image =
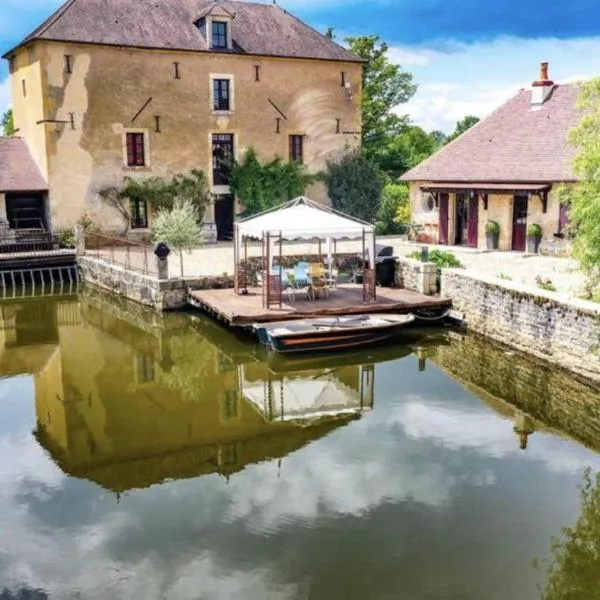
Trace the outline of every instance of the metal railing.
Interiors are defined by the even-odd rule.
[[[0,231],[0,255],[14,255],[19,254],[29,256],[43,256],[53,252],[75,252],[75,236],[73,230],[57,230],[50,232],[37,228],[30,229],[7,229]]]
[[[158,269],[153,246],[142,243],[120,236],[93,231],[85,233],[85,254],[91,257],[101,259],[105,261],[145,275],[158,276]]]

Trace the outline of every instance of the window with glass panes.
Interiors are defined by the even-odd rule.
[[[218,111],[230,111],[230,83],[229,79],[213,79],[213,110]]]
[[[230,172],[234,154],[234,138],[233,134],[212,134],[212,141],[213,175],[213,185],[228,185]]]
[[[228,23],[221,21],[212,21],[212,48],[225,49],[227,48],[227,31]]]
[[[303,164],[303,135],[289,135],[289,156],[290,160],[299,162]]]
[[[140,166],[144,166],[146,165],[144,133],[136,132],[128,132],[126,135],[127,157],[127,165],[131,167]]]

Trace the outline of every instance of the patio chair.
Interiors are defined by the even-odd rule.
[[[306,295],[307,299],[310,299],[309,288],[308,286],[298,286],[296,280],[295,274],[291,272],[287,274],[286,281],[287,285],[284,291],[291,303],[296,303],[296,296],[301,295]]]
[[[327,281],[326,272],[323,263],[311,263],[309,266],[309,274],[313,297],[315,298],[322,292],[327,298],[329,294],[329,287]]]
[[[300,261],[302,262],[298,262],[294,268],[294,273],[296,285],[298,287],[307,287],[309,284],[309,264],[306,262]]]

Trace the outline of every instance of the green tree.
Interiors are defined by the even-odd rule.
[[[445,144],[446,140],[446,136],[447,137],[445,133],[439,130],[435,130],[430,132],[430,135],[433,139],[437,145],[439,147]]]
[[[183,258],[183,250],[200,244],[203,239],[203,234],[198,209],[190,200],[182,198],[176,198],[172,208],[163,208],[159,209],[153,228],[153,237],[156,242],[162,241],[178,250],[180,261],[181,277],[184,277]]]
[[[334,208],[362,220],[373,223],[380,209],[382,191],[384,183],[384,177],[378,166],[358,149],[347,152],[339,161],[328,161],[326,170],[323,176]]]
[[[552,540],[552,558],[548,565],[547,581],[541,596],[542,600],[600,600],[600,473],[594,477],[588,469],[584,475],[581,491],[581,513],[575,525],[563,529],[561,537]]]
[[[414,167],[433,154],[439,149],[439,145],[435,138],[420,127],[412,125],[406,128],[398,137],[399,143],[408,162],[410,168]]]
[[[4,136],[10,137],[14,135],[15,131],[14,122],[13,109],[8,109],[3,115],[2,120],[2,124],[3,132]]]
[[[241,161],[233,163],[230,174],[230,184],[231,190],[239,199],[244,208],[244,216],[253,215],[304,194],[308,185],[315,180],[315,176],[308,174],[300,163],[294,161],[286,162],[278,157],[267,163],[261,164],[254,149],[250,147]]]
[[[455,129],[453,133],[448,136],[445,141],[446,144],[452,141],[461,135],[481,120],[477,117],[472,115],[468,115],[456,123]]]
[[[381,165],[386,170],[392,161],[386,158],[389,144],[394,137],[402,132],[408,121],[407,117],[398,115],[395,111],[402,104],[408,101],[416,91],[417,87],[411,74],[403,70],[401,66],[391,62],[388,55],[389,46],[377,36],[362,36],[360,37],[350,37],[346,39],[350,49],[355,55],[365,60],[362,85],[362,147],[367,157]]]
[[[376,221],[377,233],[380,235],[394,235],[402,232],[403,228],[402,226],[410,222],[409,187],[405,184],[387,183],[383,189],[382,194],[382,198]]]
[[[600,78],[596,78],[582,85],[578,107],[586,112],[577,126],[570,134],[570,141],[578,149],[574,164],[574,172],[578,180],[576,185],[562,190],[562,201],[571,203],[570,217],[571,227],[576,234],[573,246],[575,257],[579,260],[580,266],[587,278],[588,287],[591,293],[600,283]]]

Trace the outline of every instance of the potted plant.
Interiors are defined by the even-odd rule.
[[[488,221],[485,227],[486,241],[488,250],[498,250],[499,240],[500,228],[499,224],[495,221]]]
[[[539,248],[542,237],[542,231],[541,227],[537,224],[530,224],[527,229],[527,249],[529,253],[537,253]]]

